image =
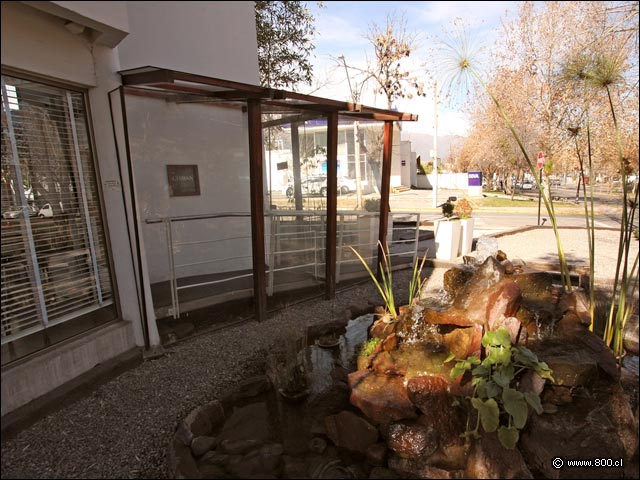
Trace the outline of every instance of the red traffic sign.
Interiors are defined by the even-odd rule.
[[[537,161],[537,165],[538,169],[542,169],[545,161],[544,155],[542,151],[541,150],[538,154]]]

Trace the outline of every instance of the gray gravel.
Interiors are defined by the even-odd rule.
[[[549,227],[531,229],[530,230],[510,235],[504,235],[497,238],[499,248],[505,252],[510,259],[521,259],[529,263],[558,263],[558,250],[553,230]],[[595,246],[594,267],[596,284],[607,284],[614,280],[617,261],[619,238],[619,230],[607,229],[595,229]],[[588,237],[586,229],[578,229],[560,228],[559,232],[563,250],[570,265],[589,267],[589,258]],[[638,252],[638,241],[632,239],[629,258],[629,268],[631,267]]]
[[[207,333],[173,345],[164,356],[144,363],[97,388],[92,394],[49,415],[2,444],[2,478],[169,478],[166,455],[170,439],[179,421],[196,407],[222,396],[244,378],[263,371],[266,350],[291,329],[301,331],[306,321],[310,325],[327,321],[327,316],[353,305],[380,304],[379,295],[370,281],[336,294],[334,301],[316,300],[300,303],[272,315],[264,322],[249,321],[237,326]],[[406,270],[394,273],[398,299],[406,296],[410,272]]]
[[[3,440],[1,452],[2,478],[168,478],[166,454],[169,441],[178,422],[194,408],[223,395],[234,387],[240,380],[263,370],[266,351],[287,331],[326,321],[328,312],[339,312],[352,305],[380,304],[379,294],[370,281],[339,293],[334,301],[316,300],[300,303],[272,315],[263,323],[249,321],[240,325],[204,334],[174,345],[161,358],[147,361],[99,387],[89,396],[70,404],[40,420],[13,438]],[[547,228],[500,237],[499,246],[509,257],[538,262],[553,260],[556,250],[552,232]],[[599,231],[597,237],[596,273],[603,278],[613,278],[617,248],[617,233],[609,231]],[[562,233],[564,247],[571,261],[588,261],[585,232],[581,230],[567,230]],[[394,273],[397,298],[405,299],[410,272],[406,270]],[[429,279],[428,289],[435,291],[441,287],[443,268],[425,270]],[[638,248],[638,243],[634,242],[634,253]]]

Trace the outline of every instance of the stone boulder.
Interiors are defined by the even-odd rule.
[[[228,445],[235,441],[244,441],[248,439],[253,441],[257,441],[263,443],[269,440],[270,434],[270,423],[268,409],[266,403],[262,402],[256,402],[243,407],[235,408],[233,412],[225,422],[218,438],[222,446],[226,440]]]
[[[464,327],[475,325],[481,325],[488,326],[489,322],[494,321],[502,317],[513,317],[519,309],[521,298],[520,289],[516,282],[509,279],[492,282],[485,288],[480,291],[479,287],[482,283],[478,281],[474,284],[473,299],[463,308],[459,307],[461,296],[456,297],[451,308],[443,311],[427,309],[423,316],[423,321],[428,323],[453,325]],[[461,295],[467,295],[464,289]],[[482,281],[489,284],[488,280]]]
[[[453,297],[456,297],[457,295],[466,284],[473,276],[475,269],[469,265],[456,265],[444,272],[443,281],[443,287],[446,292]]]
[[[517,448],[511,449],[506,449],[500,442],[496,432],[489,433],[483,432],[481,438],[473,442],[467,460],[466,467],[464,473],[465,478],[488,479],[499,478],[534,478],[525,461],[521,453]]]
[[[395,471],[399,475],[403,475],[399,478],[443,479],[458,478],[464,478],[464,472],[460,470],[449,470],[437,467],[429,464],[421,458],[419,459],[407,458],[394,454],[389,457],[389,467]]]
[[[490,328],[490,324],[503,316],[506,317],[511,317],[516,314],[521,302],[521,292],[517,283],[509,279],[496,283],[474,298],[474,303],[468,307],[467,312],[468,316],[478,324],[484,325]]]
[[[335,415],[330,415],[325,418],[325,429],[330,440],[338,447],[353,453],[358,453],[364,456],[367,454],[368,448],[377,443],[379,434],[377,428],[364,419],[349,411],[343,411]]]
[[[470,279],[466,283],[463,288],[459,290],[453,301],[453,307],[458,310],[464,310],[476,303],[478,298],[489,288],[500,282],[505,276],[504,268],[495,257],[489,256],[475,271]]]
[[[385,424],[404,419],[416,418],[417,414],[413,403],[409,400],[404,382],[404,378],[400,376],[392,376],[376,374],[365,370],[360,370],[349,374],[349,385],[351,389],[350,403],[362,411],[368,419],[379,424]]]
[[[421,423],[411,420],[407,420],[390,424],[387,430],[387,447],[398,455],[403,458],[412,458],[427,457],[434,453],[438,447],[438,436],[435,429]]]
[[[522,297],[522,303],[525,305],[532,305],[536,310],[541,309],[554,310],[559,298],[554,293],[553,284],[554,286],[554,279],[553,274],[545,271],[528,271],[511,276],[511,279],[517,283],[520,288]]]
[[[637,427],[628,399],[619,386],[615,385],[607,391],[600,386],[595,396],[576,399],[571,405],[559,406],[554,414],[532,415],[521,437],[519,446],[529,465],[536,474],[548,478],[637,478],[637,450],[638,444]],[[564,461],[597,458],[618,461],[617,465],[598,468],[556,468],[552,462],[557,457]]]
[[[473,325],[466,328],[457,328],[448,333],[443,335],[443,342],[448,351],[454,354],[459,359],[465,359],[471,355],[475,355],[479,358],[480,357],[482,334],[482,325]]]

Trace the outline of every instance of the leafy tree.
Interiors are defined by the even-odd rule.
[[[301,83],[311,84],[313,72],[310,56],[315,47],[312,40],[316,31],[314,23],[315,19],[304,2],[296,1],[255,1],[255,9],[259,67],[261,86],[276,88],[292,88]]]

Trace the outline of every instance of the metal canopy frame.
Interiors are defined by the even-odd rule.
[[[241,109],[248,113],[249,139],[250,191],[253,269],[254,306],[256,319],[260,321],[267,318],[265,246],[264,239],[263,168],[263,151],[262,128],[320,116],[326,116],[328,141],[327,156],[327,204],[325,298],[332,299],[335,295],[337,211],[337,138],[339,116],[349,117],[355,120],[367,120],[384,121],[384,129],[379,239],[381,245],[386,245],[386,228],[389,211],[389,201],[393,122],[402,121],[418,121],[418,115],[371,107],[314,96],[155,67],[148,66],[120,71],[124,93],[158,98],[177,103],[212,103],[218,106]],[[262,121],[262,114],[280,114],[284,117],[279,120]],[[382,251],[378,251],[378,266],[382,259]],[[126,111],[123,115],[126,123]]]

